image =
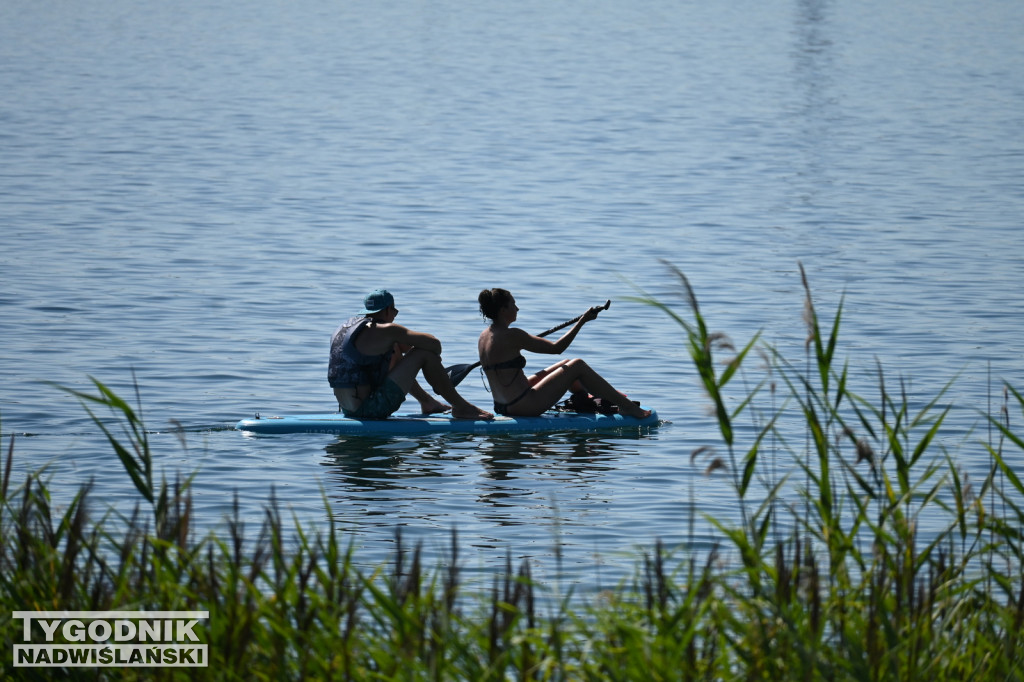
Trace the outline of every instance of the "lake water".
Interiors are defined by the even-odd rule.
[[[455,527],[469,571],[529,559],[541,580],[563,575],[593,589],[632,570],[635,549],[690,540],[691,498],[698,513],[729,517],[736,507],[727,476],[704,476],[691,451],[720,441],[676,325],[659,311],[628,301],[636,286],[686,311],[677,280],[659,258],[687,273],[711,327],[743,343],[758,331],[799,365],[803,357],[801,262],[826,320],[845,296],[841,349],[861,392],[873,391],[876,357],[919,407],[958,373],[944,443],[966,470],[985,467],[975,409],[999,403],[1002,379],[1024,389],[1024,2],[774,0],[497,2],[296,1],[208,2],[5,0],[0,15],[0,424],[14,442],[19,471],[49,464],[58,508],[84,480],[96,478],[98,506],[135,503],[134,489],[104,439],[76,401],[43,381],[88,390],[91,375],[131,398],[133,370],[159,465],[168,474],[197,472],[193,488],[200,527],[219,528],[237,492],[243,517],[256,526],[271,492],[311,528],[326,526],[325,500],[371,564],[390,555],[395,528],[439,552]],[[478,291],[500,285],[517,295],[521,327],[537,332],[611,298],[612,308],[585,328],[569,350],[671,422],[648,434],[346,439],[317,435],[256,438],[230,429],[243,416],[335,410],[325,378],[329,334],[378,285],[395,292],[403,324],[441,337],[447,365],[475,360]],[[478,375],[460,386],[473,403],[491,405]],[[698,515],[692,541],[709,543],[716,535]],[[184,449],[170,420],[185,425]]]

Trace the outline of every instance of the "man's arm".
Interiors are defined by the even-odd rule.
[[[365,329],[356,340],[356,345],[360,352],[367,354],[382,354],[390,350],[397,344],[402,351],[406,352],[412,348],[421,348],[435,353],[440,354],[442,349],[440,341],[435,337],[429,334],[408,329],[400,325],[379,323]]]
[[[407,346],[411,348],[419,348],[433,352],[440,355],[442,351],[441,341],[432,335],[422,332],[415,331],[396,325],[391,325],[397,328],[395,341],[403,346]]]

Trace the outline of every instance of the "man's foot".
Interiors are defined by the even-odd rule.
[[[451,406],[432,397],[431,398],[420,401],[421,413],[426,415],[443,413],[452,410]]]
[[[495,415],[468,403],[464,406],[453,408],[452,413],[453,418],[458,419],[487,420],[492,420]]]

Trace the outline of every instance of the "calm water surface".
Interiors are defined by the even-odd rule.
[[[1001,379],[1024,389],[1024,262],[1024,5],[1012,0],[846,3],[828,0],[591,2],[251,2],[172,6],[150,1],[81,2],[7,0],[0,8],[0,412],[4,434],[16,434],[17,467],[49,466],[58,503],[92,477],[104,502],[133,503],[137,496],[103,438],[76,401],[42,381],[86,389],[91,374],[130,397],[133,370],[160,465],[166,473],[198,471],[193,487],[200,526],[218,528],[237,493],[244,516],[256,524],[271,493],[314,528],[333,515],[373,562],[387,557],[396,527],[440,551],[455,527],[470,571],[528,557],[544,579],[562,570],[591,587],[614,582],[633,567],[633,548],[689,541],[691,511],[729,518],[736,506],[726,476],[705,477],[690,451],[720,441],[675,325],[661,313],[626,300],[636,285],[685,309],[675,277],[657,260],[665,257],[689,275],[710,324],[743,343],[757,332],[800,364],[805,333],[798,263],[804,263],[823,316],[845,301],[842,347],[860,391],[873,392],[876,357],[920,407],[959,372],[944,444],[969,471],[984,466],[976,409],[999,401]],[[396,293],[403,323],[441,336],[447,363],[472,361],[481,321],[474,304],[479,289],[502,285],[517,294],[521,326],[537,332],[611,297],[612,306],[571,347],[621,389],[657,409],[670,424],[646,434],[345,440],[325,436],[249,437],[228,428],[244,415],[334,410],[325,376],[328,335],[378,285]],[[491,403],[477,375],[462,391],[472,402]],[[715,535],[699,515],[692,540],[707,544]],[[185,425],[186,448],[171,430],[171,419]]]

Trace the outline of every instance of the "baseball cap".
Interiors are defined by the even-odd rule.
[[[390,307],[394,306],[394,299],[391,293],[385,289],[377,289],[367,294],[364,300],[364,309],[358,313],[363,315],[377,313]]]

